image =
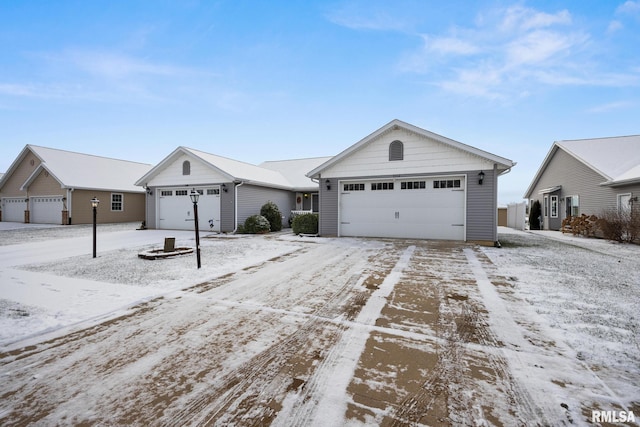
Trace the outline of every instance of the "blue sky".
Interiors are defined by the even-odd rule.
[[[405,0],[383,1],[206,1],[184,0],[111,1],[10,1],[0,1],[0,170],[4,173],[26,143],[156,164],[180,144],[255,164],[267,160],[335,155],[395,118],[515,161],[517,166],[500,180],[500,203],[519,201],[554,140],[640,134],[640,1],[449,1]]]

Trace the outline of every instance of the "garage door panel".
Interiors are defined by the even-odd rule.
[[[192,202],[188,194],[192,188],[180,188],[178,189],[160,189],[158,201],[159,229],[168,229],[191,230],[195,229],[194,220],[195,216]],[[215,186],[196,188],[201,192],[198,203],[198,225],[200,231],[220,231],[220,202],[219,187]]]
[[[433,180],[423,179],[404,183],[400,181],[394,182],[393,189],[379,190],[370,190],[373,185],[365,185],[363,191],[346,191],[341,193],[340,208],[340,235],[347,236],[415,238],[434,239],[465,240],[465,194],[463,177],[455,177],[457,188],[435,188]]]
[[[2,198],[2,221],[9,222],[24,222],[24,213],[27,207],[27,204],[24,197],[20,198]]]
[[[44,224],[62,224],[63,196],[43,196],[41,197],[32,197],[30,200],[31,205],[30,222]]]

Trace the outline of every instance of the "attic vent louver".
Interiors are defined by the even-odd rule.
[[[182,172],[183,175],[190,175],[190,162],[188,161],[184,161],[182,167],[183,171]]]
[[[389,146],[389,161],[392,161],[403,160],[404,152],[404,147],[402,142],[398,140],[394,140],[396,141],[391,142]]]

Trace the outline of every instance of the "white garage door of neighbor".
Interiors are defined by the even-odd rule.
[[[30,220],[31,223],[47,224],[62,224],[63,196],[39,196],[30,198],[31,205]]]
[[[17,222],[24,223],[24,213],[27,207],[24,196],[20,198],[2,198],[2,221],[9,222]]]
[[[457,240],[465,240],[465,183],[463,175],[454,177],[404,180],[356,181],[344,181],[340,183],[340,236],[382,237]]]
[[[159,224],[158,228],[163,229],[194,230],[194,215],[193,204],[189,195],[191,188],[168,188],[158,190],[158,212]],[[208,231],[220,231],[220,190],[219,186],[211,186],[209,187],[195,188],[200,194],[198,202],[198,208],[199,230],[203,232]]]

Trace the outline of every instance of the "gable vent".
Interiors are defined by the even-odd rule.
[[[392,161],[403,160],[404,152],[404,147],[402,142],[398,140],[394,140],[396,141],[391,142],[389,146],[389,161]]]

